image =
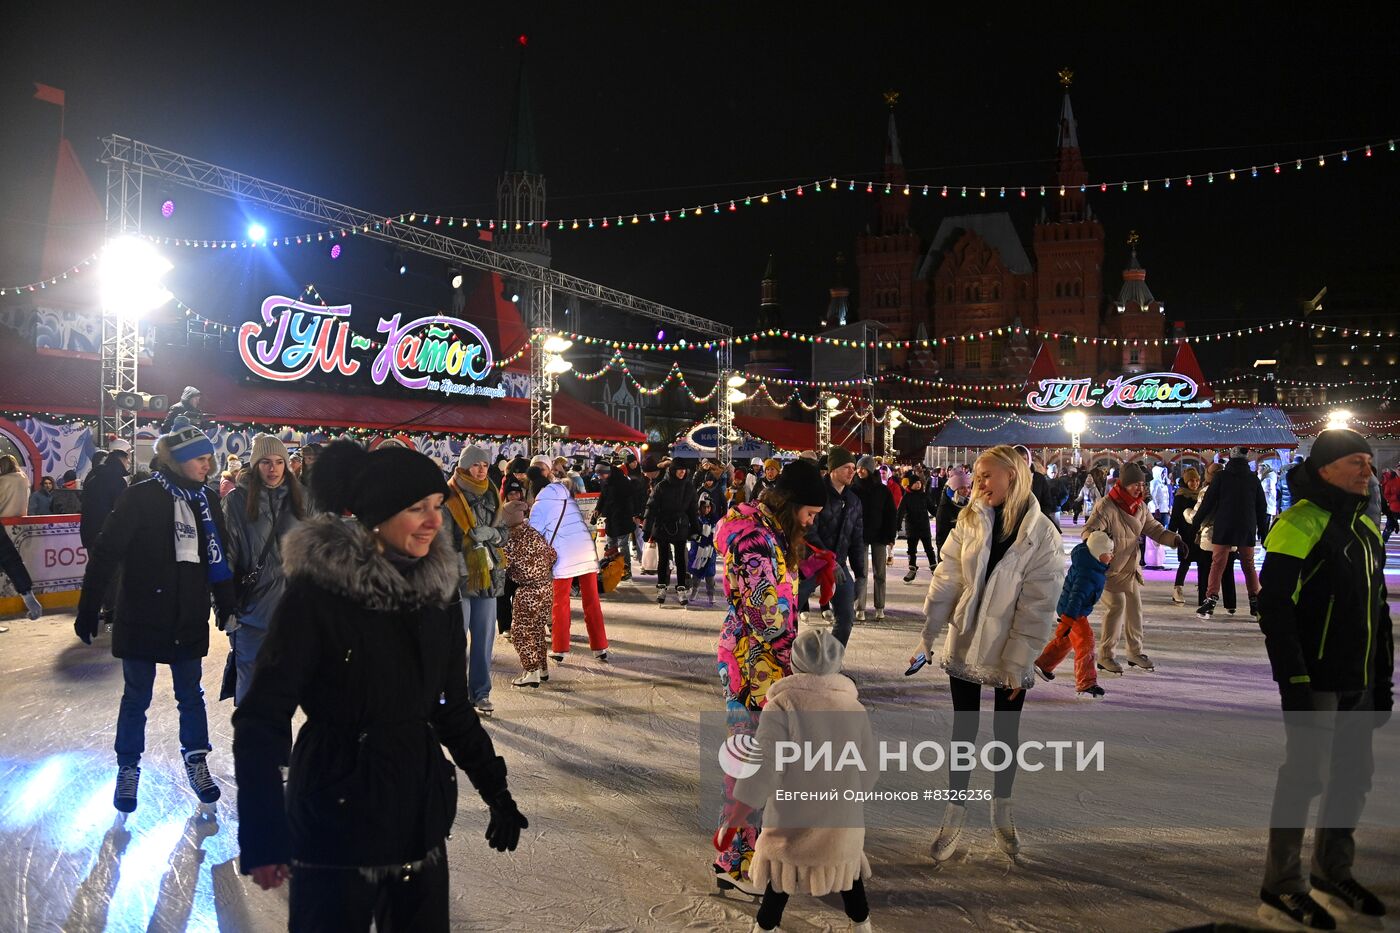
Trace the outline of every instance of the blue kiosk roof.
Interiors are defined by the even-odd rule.
[[[1295,448],[1299,442],[1287,413],[1275,408],[1228,408],[1210,411],[1197,411],[1169,414],[1090,414],[1085,431],[1080,436],[1082,448],[1118,448],[1216,449],[1231,446],[1271,448]],[[1028,447],[1070,448],[1072,440],[1063,423],[1063,415],[961,410],[954,413],[931,442],[939,446],[983,448],[999,444],[1022,444]]]

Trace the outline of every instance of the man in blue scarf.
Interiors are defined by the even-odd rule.
[[[115,746],[118,768],[114,806],[124,813],[136,809],[147,710],[151,703],[157,663],[169,666],[179,713],[179,735],[187,779],[201,802],[210,805],[221,796],[205,760],[211,749],[201,681],[203,660],[209,648],[209,616],[212,601],[220,620],[232,613],[235,601],[232,573],[225,558],[223,514],[211,504],[203,484],[213,466],[213,446],[200,429],[178,422],[173,431],[158,438],[152,479],[135,484],[122,493],[90,552],[74,631],[89,645],[99,631],[98,613],[107,584],[120,573],[111,651],[122,662],[124,685],[116,727]]]

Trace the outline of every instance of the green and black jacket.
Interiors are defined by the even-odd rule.
[[[1260,619],[1274,678],[1282,686],[1304,684],[1325,691],[1373,691],[1377,710],[1392,708],[1394,647],[1384,574],[1385,555],[1378,529],[1365,514],[1366,496],[1352,495],[1320,479],[1307,462],[1291,471],[1288,480],[1296,502],[1277,519],[1265,541],[1267,553],[1261,574]]]

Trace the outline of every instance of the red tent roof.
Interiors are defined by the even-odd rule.
[[[1196,382],[1198,386],[1198,397],[1203,399],[1214,398],[1214,393],[1202,372],[1193,350],[1188,343],[1183,342],[1179,345],[1178,350],[1173,362],[1171,371],[1187,377]]]
[[[1042,342],[1028,374],[1026,385],[1027,389],[1037,388],[1040,380],[1055,379],[1059,377],[1052,355],[1049,351],[1047,342]]]
[[[771,443],[780,450],[815,450],[817,440],[815,423],[742,415],[735,415],[734,420],[735,426],[741,431]],[[833,421],[832,442],[846,447],[855,452],[863,452],[862,440],[857,421],[838,415]]]
[[[160,348],[156,361],[140,366],[138,382],[142,392],[168,395],[173,403],[187,384],[201,388],[204,412],[217,421],[320,427],[355,427],[371,429],[411,429],[428,432],[524,436],[529,434],[529,405],[526,399],[493,399],[482,402],[451,401],[427,395],[417,398],[344,393],[324,388],[291,390],[268,383],[242,383],[229,374],[228,354],[194,349]],[[36,353],[12,337],[0,338],[0,409],[88,416],[97,414],[99,363],[95,360]],[[569,426],[571,437],[608,441],[640,442],[645,436],[561,391],[554,396],[554,421]]]

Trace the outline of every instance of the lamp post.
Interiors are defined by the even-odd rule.
[[[1064,427],[1071,436],[1072,448],[1072,464],[1077,467],[1081,465],[1081,454],[1080,437],[1087,425],[1087,416],[1085,412],[1078,410],[1071,410],[1064,413],[1063,420]]]
[[[716,458],[723,471],[727,472],[733,461],[733,445],[737,439],[733,426],[733,406],[748,400],[748,395],[741,390],[747,383],[746,377],[741,374],[727,370],[720,370],[716,389]]]
[[[817,452],[819,459],[822,455],[822,451],[828,450],[831,446],[831,432],[833,416],[840,407],[841,399],[835,395],[827,395],[820,403],[817,422]]]
[[[532,408],[531,454],[542,454],[547,448],[552,452],[557,441],[567,434],[568,426],[553,424],[552,419],[552,401],[557,389],[557,376],[570,370],[573,364],[561,355],[572,347],[572,341],[555,334],[545,335],[541,332],[537,332],[541,350],[537,355],[532,352],[532,370],[538,365],[538,371],[532,371]]]
[[[110,424],[112,434],[136,445],[137,412],[114,407],[110,419],[106,413],[108,403],[115,403],[116,393],[136,393],[139,350],[139,319],[168,302],[172,296],[159,281],[173,266],[150,243],[135,236],[121,236],[108,241],[103,249],[99,268],[101,305],[103,310],[99,407],[99,431],[104,442]]]
[[[884,430],[884,448],[885,456],[892,461],[898,452],[895,447],[895,433],[902,420],[902,415],[898,410],[890,408],[886,411]]]

